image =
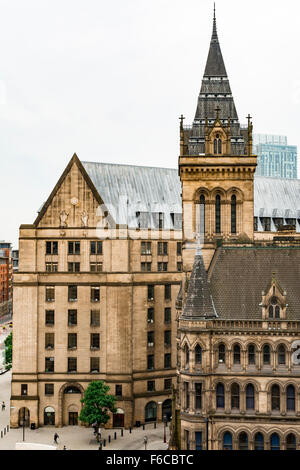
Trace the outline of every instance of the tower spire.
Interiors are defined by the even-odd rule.
[[[212,40],[214,40],[218,41],[217,31],[216,20],[216,13],[215,2],[214,5],[214,12],[213,23],[213,27]]]

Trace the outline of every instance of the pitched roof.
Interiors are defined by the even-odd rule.
[[[300,320],[300,247],[222,247],[217,250],[209,271],[210,288],[216,311],[220,319],[244,319],[253,320],[262,318],[260,304],[262,300],[262,292],[269,285],[272,278],[272,273],[276,272],[276,278],[281,287],[287,292],[287,320]]]

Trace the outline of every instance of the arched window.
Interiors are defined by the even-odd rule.
[[[249,410],[254,410],[255,404],[255,390],[253,384],[248,384],[246,388],[246,409]]]
[[[223,450],[232,450],[232,434],[228,431],[224,433],[223,438]]]
[[[223,343],[219,345],[218,352],[218,362],[221,363],[225,363],[226,357],[226,349],[224,344]]]
[[[277,304],[275,307],[275,318],[280,318],[280,308]]]
[[[184,348],[185,365],[185,367],[188,367],[189,365],[189,348],[187,344],[186,344]]]
[[[237,344],[235,344],[233,350],[233,360],[234,364],[240,364],[240,346]]]
[[[274,410],[280,410],[280,389],[278,385],[276,384],[272,386],[271,391],[271,409]]]
[[[231,387],[231,408],[234,409],[239,409],[240,407],[240,389],[238,384],[234,383],[233,383]]]
[[[286,403],[287,411],[295,411],[295,389],[293,385],[289,385],[286,390]]]
[[[248,364],[256,364],[256,354],[255,345],[251,344],[248,347]]]
[[[269,308],[268,309],[269,314],[269,318],[273,318],[278,319],[280,318],[280,307],[278,303],[278,300],[276,296],[273,296],[271,299]]]
[[[200,197],[200,234],[205,234],[205,196],[202,194]]]
[[[262,433],[259,432],[255,434],[254,441],[254,450],[264,450],[264,437]]]
[[[278,364],[285,364],[286,362],[286,351],[285,346],[281,344],[278,348]]]
[[[216,233],[221,233],[221,199],[220,195],[217,195],[215,201],[215,229]]]
[[[219,134],[216,134],[214,141],[214,154],[221,154],[222,152],[222,142]]]
[[[202,362],[202,348],[197,344],[195,348],[195,364],[200,365]]]
[[[270,364],[270,346],[268,345],[264,345],[263,350],[263,364],[268,365]]]
[[[216,408],[224,408],[225,406],[225,393],[224,386],[222,383],[218,383],[216,389]]]
[[[69,386],[65,388],[64,391],[65,394],[74,393],[79,394],[81,393],[78,387],[74,386]]]
[[[248,436],[245,432],[241,432],[239,435],[238,441],[239,445],[239,450],[248,450]]]
[[[271,450],[280,450],[280,438],[278,434],[277,433],[273,433],[271,436],[270,443]]]
[[[145,406],[145,422],[154,421],[156,421],[157,407],[157,405],[154,401],[150,402]]]
[[[286,438],[286,450],[296,450],[296,438],[294,434],[292,433],[290,433]]]
[[[236,232],[236,196],[234,195],[232,195],[231,200],[231,233],[235,234]]]

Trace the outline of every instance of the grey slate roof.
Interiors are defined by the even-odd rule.
[[[212,270],[209,274],[211,292],[216,310],[220,319],[246,319],[250,320],[261,319],[261,312],[262,290],[267,291],[271,283],[272,273],[276,272],[276,279],[283,290],[287,291],[287,320],[300,320],[300,247],[244,247],[238,248],[220,247],[216,254],[216,262],[212,264]]]
[[[205,125],[204,121],[207,117],[211,125],[216,118],[216,108],[220,107],[220,112],[219,116],[223,124],[226,125],[229,117],[231,121],[231,133],[233,140],[231,144],[232,155],[246,155],[244,136],[241,131],[239,122],[224,62],[218,38],[216,24],[216,19],[214,14],[213,29],[207,61],[203,78],[191,134],[189,138],[188,151],[188,155],[197,155],[205,153],[205,145],[204,141],[205,133]]]
[[[128,209],[129,221],[129,227],[137,228],[136,212],[150,212],[154,213],[161,212],[165,213],[165,223],[167,228],[170,218],[169,213],[182,214],[181,197],[181,183],[176,169],[102,163],[90,162],[82,162],[83,165],[107,207],[111,209],[115,217],[116,223],[125,223],[124,218]],[[259,217],[300,218],[300,180],[286,180],[277,178],[259,177],[254,177],[254,216]],[[149,222],[149,228],[154,227],[153,216]],[[176,228],[181,228],[180,217],[177,221]]]
[[[182,315],[184,317],[191,320],[215,318],[217,315],[213,303],[207,277],[207,273],[205,269],[202,255],[200,247],[198,246],[196,253],[192,271],[189,282],[188,289],[184,309]]]

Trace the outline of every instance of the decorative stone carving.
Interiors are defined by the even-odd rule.
[[[88,223],[88,216],[89,218],[87,211],[84,210],[81,215],[81,217],[82,223],[84,227],[87,227]]]
[[[69,214],[64,210],[62,212],[61,210],[60,217],[60,226],[63,227],[67,227],[67,221],[66,223]]]

